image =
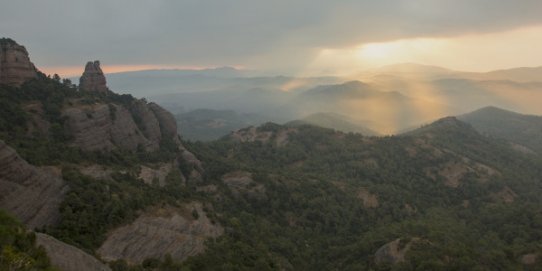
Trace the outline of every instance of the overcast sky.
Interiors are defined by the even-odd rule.
[[[461,41],[482,44],[476,37],[489,37],[499,42],[499,32],[509,39],[513,36],[515,41],[503,39],[492,52],[503,55],[520,50],[524,56],[510,60],[489,55],[485,65],[475,65],[484,58],[463,65],[438,57],[442,52],[416,57],[408,55],[413,53],[405,49],[403,42],[395,52],[397,61],[410,60],[467,69],[478,70],[516,66],[542,65],[541,47],[542,41],[542,0],[536,0],[328,0],[170,0],[99,0],[87,1],[65,0],[0,0],[0,36],[9,37],[26,46],[38,68],[49,70],[81,66],[88,60],[100,59],[104,65],[124,67],[195,67],[234,66],[288,73],[295,73],[309,68],[333,73],[341,69],[365,68],[363,56],[375,51],[372,56],[381,57],[385,65],[395,60],[384,56],[388,51],[374,45],[372,51],[354,54],[368,44],[383,44],[388,42],[425,40],[454,42]],[[458,50],[442,45],[439,49],[451,48],[450,54],[483,55],[476,51],[485,49],[477,46],[470,52],[464,48]],[[322,55],[333,51],[341,61],[334,61],[334,56]],[[524,44],[533,44],[531,51]],[[447,59],[456,59],[462,56],[455,55]]]

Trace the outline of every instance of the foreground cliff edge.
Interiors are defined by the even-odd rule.
[[[134,98],[129,95],[118,95],[108,89],[98,60],[86,64],[78,89],[68,80],[61,80],[57,76],[50,78],[39,72],[31,62],[26,49],[12,40],[4,38],[0,40],[0,85],[2,89],[2,101],[8,114],[3,115],[1,131],[4,141],[0,140],[0,207],[24,223],[29,230],[37,229],[57,236],[73,245],[67,244],[44,233],[36,234],[37,244],[45,248],[53,265],[61,270],[111,270],[108,266],[87,252],[93,252],[83,239],[95,233],[100,232],[99,242],[103,242],[107,232],[122,224],[132,222],[124,227],[135,227],[144,218],[154,220],[153,224],[156,234],[140,241],[143,245],[160,235],[169,228],[179,228],[173,242],[164,247],[157,244],[147,250],[152,254],[132,252],[129,256],[113,255],[109,252],[117,246],[115,239],[108,239],[106,246],[99,251],[108,260],[125,260],[135,263],[140,263],[151,256],[157,260],[169,253],[184,258],[204,251],[204,240],[208,237],[217,237],[223,232],[218,224],[210,223],[200,203],[186,202],[178,195],[166,199],[174,206],[169,208],[175,220],[163,223],[159,220],[170,216],[155,212],[151,205],[165,202],[152,200],[132,209],[141,210],[130,214],[118,213],[116,218],[108,218],[93,225],[101,229],[86,229],[87,233],[65,234],[70,228],[66,224],[69,219],[66,209],[71,199],[79,197],[89,190],[65,180],[67,172],[78,174],[74,179],[86,178],[87,182],[107,182],[119,184],[121,178],[137,181],[134,187],[141,191],[151,188],[157,193],[164,193],[169,189],[177,190],[200,181],[202,170],[199,160],[183,146],[178,135],[174,117],[158,105]],[[202,214],[200,219],[194,219],[187,208],[192,208]],[[145,238],[131,232],[127,233],[138,238]],[[78,247],[88,248],[86,253]],[[115,238],[115,232],[111,232],[111,238]],[[178,236],[186,236],[184,241]]]

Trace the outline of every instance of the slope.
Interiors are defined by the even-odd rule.
[[[525,115],[502,109],[495,107],[486,107],[458,117],[468,123],[469,123],[480,132],[496,138],[504,139],[512,143],[516,149],[528,152],[535,152],[542,155],[542,117],[531,115]]]
[[[188,260],[184,265],[196,269],[212,269],[226,262],[229,268],[245,270],[256,267],[260,269],[323,270],[335,269],[348,270],[407,270],[428,269],[432,270],[515,269],[523,267],[522,256],[540,253],[536,245],[540,231],[540,197],[540,176],[542,164],[537,158],[516,152],[507,145],[483,136],[469,125],[454,118],[445,118],[404,136],[396,137],[371,138],[310,126],[286,127],[270,123],[237,131],[227,138],[215,142],[191,144],[191,148],[199,154],[206,168],[204,183],[216,189],[205,190],[208,195],[213,195],[216,211],[230,218],[223,221],[228,233],[217,243],[211,245],[206,253]]]

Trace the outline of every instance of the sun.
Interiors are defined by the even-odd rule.
[[[419,38],[415,39],[406,39],[387,42],[375,43],[369,43],[359,46],[357,50],[357,58],[362,61],[368,64],[379,65],[385,65],[406,62],[424,62],[427,58],[427,56],[431,56],[440,51],[443,46],[442,41],[436,39],[424,38]]]
[[[363,45],[359,48],[358,52],[358,56],[363,59],[370,60],[386,59],[397,55],[401,48],[400,44],[393,42],[388,43],[371,43]]]

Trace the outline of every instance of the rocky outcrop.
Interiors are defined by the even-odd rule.
[[[234,196],[237,197],[241,195],[246,195],[252,198],[265,198],[265,187],[261,184],[254,182],[251,172],[239,171],[234,171],[226,174],[222,176],[222,180],[228,187]]]
[[[136,100],[131,107],[134,115],[138,116],[140,120],[138,126],[144,135],[149,141],[154,142],[159,142],[162,137],[162,132],[160,127],[160,123],[157,118],[152,108],[153,103],[149,104],[142,100]],[[170,138],[174,137],[170,135]]]
[[[177,124],[175,117],[168,111],[164,109],[158,105],[154,103],[149,103],[148,105],[156,117],[159,123],[160,130],[163,137],[170,138],[175,142],[180,143],[178,135]]]
[[[146,139],[140,133],[129,111],[122,106],[101,104],[85,106],[79,106],[67,108],[63,111],[63,115],[67,118],[66,128],[74,138],[74,144],[84,150],[110,150],[116,147],[124,149],[135,150],[140,144],[144,146],[149,145]]]
[[[42,103],[35,101],[37,102],[32,102],[24,105],[23,108],[28,117],[27,126],[27,136],[36,136],[47,137],[49,134],[49,130],[51,125],[45,118],[46,115]]]
[[[268,126],[275,126],[276,124],[269,123],[263,125],[259,127],[251,127],[242,129],[232,132],[229,136],[230,139],[239,142],[254,142],[271,143],[278,147],[285,146],[289,141],[289,136],[298,132],[298,128],[276,129],[279,131],[272,130],[268,130]]]
[[[106,79],[102,70],[101,71],[100,62],[96,60],[96,61],[92,62],[90,61],[86,63],[85,69],[82,76],[80,78],[79,90],[89,91],[104,92],[108,91],[106,84]]]
[[[139,173],[138,178],[147,184],[157,185],[161,187],[166,186],[166,178],[174,169],[178,168],[178,164],[176,160],[172,162],[168,163],[163,163],[156,165],[153,167],[142,165]],[[184,176],[180,175],[183,182],[184,182]]]
[[[379,205],[379,203],[377,195],[370,193],[366,188],[362,188],[358,190],[357,197],[362,200],[363,206],[366,208],[377,208]]]
[[[0,84],[19,86],[26,81],[37,77],[37,70],[32,62],[30,62],[28,53],[24,46],[19,45],[14,41],[3,37],[0,41]]]
[[[51,264],[56,268],[63,271],[110,271],[110,268],[92,256],[77,248],[60,241],[48,235],[40,233],[36,233],[36,244],[43,247],[46,251],[51,261]]]
[[[411,247],[414,242],[418,241],[418,238],[414,238],[411,240],[397,239],[386,244],[379,248],[376,252],[374,258],[376,264],[396,264],[405,261],[405,255]]]
[[[499,171],[488,166],[471,160],[465,157],[458,157],[457,161],[452,161],[441,164],[437,166],[424,168],[426,176],[436,181],[440,180],[444,180],[444,185],[453,188],[457,188],[467,177],[471,176],[480,182],[487,182],[492,178],[501,175]],[[448,153],[456,155],[451,152]]]
[[[136,124],[133,116],[127,108],[123,106],[114,104],[96,104],[92,105],[79,105],[63,109],[63,114],[67,120],[65,127],[74,138],[74,145],[84,150],[94,151],[95,150],[103,150],[108,151],[117,148],[134,151],[139,147],[141,147],[148,151],[153,151],[159,149],[160,137],[154,136],[151,140],[145,137],[145,135]]]
[[[215,238],[219,236],[223,233],[223,228],[217,224],[213,224],[209,219],[204,211],[200,203],[193,203],[185,205],[182,209],[173,207],[157,208],[149,211],[142,215],[130,224],[116,229],[110,233],[107,239],[97,251],[101,258],[107,261],[112,261],[120,259],[124,259],[131,264],[137,264],[148,258],[163,259],[164,255],[170,254],[175,261],[181,261],[189,257],[203,252],[205,249],[204,241],[209,238]]]
[[[539,261],[539,254],[535,253],[528,253],[530,254],[526,254],[522,255],[520,260],[523,265],[527,265],[528,266],[537,264]]]
[[[13,215],[23,222],[30,229],[54,224],[59,216],[59,207],[64,195],[67,191],[67,187],[61,179],[46,171],[35,167],[29,164],[24,160],[10,147],[0,140],[0,207]]]

